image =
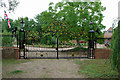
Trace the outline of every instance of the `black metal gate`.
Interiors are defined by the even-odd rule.
[[[28,32],[22,31],[20,31],[19,37],[20,35],[19,42],[20,40],[19,45],[20,45],[19,56],[20,58],[29,59],[68,59],[83,58],[88,58],[88,48],[80,50],[76,50],[77,47],[76,44],[73,44],[66,41],[63,41],[59,39],[60,37],[53,36],[52,34],[49,34],[49,36],[44,36],[46,37],[41,36],[37,36],[37,37],[34,35],[42,33],[40,32],[29,34],[33,31],[26,31]],[[22,37],[24,38],[21,38]]]

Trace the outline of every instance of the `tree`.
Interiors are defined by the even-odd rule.
[[[10,13],[10,11],[14,12],[15,8],[17,7],[19,3],[18,0],[7,0],[7,2],[3,1],[5,0],[0,0],[0,8],[4,7],[8,9],[9,11]],[[7,5],[8,2],[8,7]]]
[[[10,29],[8,26],[8,21],[4,19],[3,18],[1,22],[2,26],[2,30],[4,31],[5,29],[8,33],[9,32],[13,30],[15,26],[14,25],[14,21],[11,19],[9,19],[12,27]]]
[[[101,12],[105,10],[105,7],[101,6],[101,2],[100,1],[98,2],[76,2],[62,1],[64,2],[59,2],[55,4],[55,7],[53,2],[52,1],[49,5],[48,11],[44,12],[45,15],[48,15],[46,16],[43,15],[44,18],[40,18],[43,20],[41,21],[46,21],[46,23],[43,22],[42,28],[43,26],[45,29],[49,26],[50,29],[50,23],[54,21],[60,22],[59,21],[66,24],[67,28],[66,30],[71,32],[67,32],[67,36],[66,34],[68,40],[71,39],[75,39],[80,47],[81,47],[79,43],[79,41],[80,39],[87,40],[88,31],[90,30],[89,23],[91,21],[93,22],[93,26],[92,29],[95,30],[99,27],[100,30],[104,29],[106,27],[101,24],[101,23],[103,19],[104,16],[103,15]],[[64,32],[63,29],[62,31]]]
[[[119,74],[119,79],[120,77],[120,44],[119,46],[120,42],[120,22],[119,20],[118,27],[115,28],[112,38],[112,48],[111,46],[112,50],[112,53],[111,51],[112,55],[111,57],[112,63],[112,65],[115,70],[116,67]]]

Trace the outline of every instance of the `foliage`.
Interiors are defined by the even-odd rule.
[[[103,39],[97,39],[97,43],[102,44],[104,44],[105,40]],[[99,38],[100,36],[100,38],[104,38],[104,33],[101,32],[100,35],[95,35]]]
[[[14,10],[15,12],[15,9],[18,5],[19,4],[18,0],[7,0],[7,2],[3,0],[0,0],[0,8],[3,7],[7,8],[8,10],[13,12]],[[8,7],[7,5],[8,3]]]
[[[81,49],[79,47],[75,47],[74,50],[76,51]]]
[[[75,39],[80,46],[79,41],[82,37],[83,40],[87,40],[88,34],[89,29],[90,31],[89,23],[91,20],[94,24],[92,29],[95,30],[99,27],[100,30],[104,29],[106,27],[101,24],[101,23],[103,19],[103,16],[101,12],[105,10],[105,7],[101,6],[101,2],[76,2],[62,1],[64,2],[59,2],[54,5],[54,4],[52,1],[49,5],[48,11],[45,11],[38,15],[37,15],[35,19],[36,19],[38,26],[39,24],[41,29],[47,31],[45,32],[50,31],[51,31],[58,36],[62,36],[63,38],[64,39],[60,38],[60,40],[64,41],[65,39],[66,41]]]
[[[24,63],[26,63],[32,60],[26,60],[14,59],[2,59],[2,64],[3,66],[14,65]]]
[[[13,42],[12,34],[10,32],[4,31],[2,34],[2,46],[4,47],[8,47],[12,46],[12,40]]]
[[[118,24],[118,27],[115,28],[112,38],[112,43],[111,47],[112,49],[112,53],[111,57],[112,65],[115,70],[116,67],[119,73],[119,78],[120,76],[120,44],[119,46],[120,42],[120,21]]]
[[[2,22],[2,30],[4,31],[5,30],[9,32],[9,29],[7,20],[2,19],[1,24]]]
[[[74,50],[77,51],[83,49],[81,50],[86,50],[88,49],[83,47],[81,48],[79,47],[75,47]]]
[[[100,30],[104,29],[106,27],[101,24],[103,17],[104,17],[102,13],[105,9],[105,7],[101,6],[101,2],[100,1],[98,2],[69,2],[69,0],[67,1],[59,2],[55,4],[52,1],[49,5],[49,6],[48,10],[44,11],[36,16],[35,19],[36,20],[30,19],[27,17],[23,18],[19,18],[16,20],[14,20],[10,19],[12,27],[9,30],[7,23],[7,21],[5,20],[2,21],[3,27],[3,29],[9,31],[7,32],[11,32],[15,27],[17,27],[19,31],[21,28],[20,21],[23,19],[25,23],[25,27],[23,29],[26,31],[27,35],[26,42],[31,43],[32,43],[32,40],[35,44],[36,43],[38,42],[42,44],[44,43],[49,44],[54,43],[57,41],[52,39],[54,39],[59,38],[59,42],[65,41],[70,42],[68,41],[76,40],[78,45],[81,47],[79,40],[83,40],[86,42],[88,39],[88,31],[91,29],[95,30],[94,31],[99,27]],[[89,22],[92,21],[93,23],[93,25],[90,29]],[[102,33],[100,36],[104,37],[103,36]],[[103,42],[99,41],[97,41],[101,43]],[[97,34],[94,35],[98,36]]]
[[[2,19],[2,29],[3,33],[6,29],[7,32],[10,32],[16,27],[20,28],[18,27],[20,23],[19,21],[19,23],[17,22],[15,21],[17,20],[13,21],[13,19],[9,19],[11,24],[11,28],[8,27],[8,23],[6,19]]]
[[[14,70],[16,71],[11,71],[10,74],[18,74],[24,72],[21,70]]]

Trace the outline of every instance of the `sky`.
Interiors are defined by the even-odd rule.
[[[14,19],[14,20],[19,18],[17,17],[26,17],[26,16],[33,19],[36,15],[41,13],[43,11],[47,10],[48,8],[49,3],[52,2],[56,3],[62,0],[19,0],[20,3],[18,7],[16,8],[15,13],[7,13],[9,18],[13,19]],[[118,16],[118,3],[120,0],[101,0],[102,4],[102,6],[106,7],[106,9],[103,13],[103,14],[105,17],[103,19],[102,23],[105,27],[106,25],[106,27],[105,31],[106,30],[110,27],[112,27],[113,20],[117,18]],[[4,13],[4,9],[0,9],[0,17],[1,15],[3,19]]]

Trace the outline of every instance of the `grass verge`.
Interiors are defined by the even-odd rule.
[[[118,78],[118,72],[115,70],[113,70],[109,61],[109,60],[102,59],[98,59],[88,60],[81,61],[77,59],[76,61],[77,62],[75,63],[80,65],[80,68],[78,72],[79,74],[83,74],[89,78]]]
[[[17,70],[10,72],[10,74],[18,74],[24,72],[21,70]]]
[[[17,64],[29,62],[31,60],[19,59],[2,59],[2,64],[3,66],[10,65],[16,65]]]
[[[15,69],[14,66],[16,67],[18,64],[30,62],[32,60],[20,59],[2,59],[2,74],[3,78],[9,77],[21,74],[23,73],[23,71],[18,69]]]

